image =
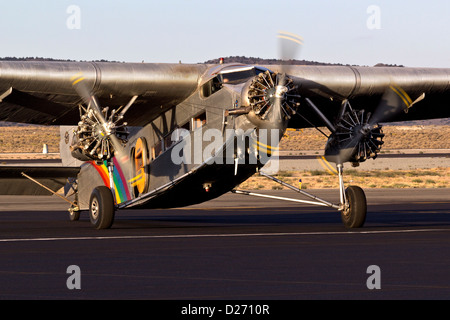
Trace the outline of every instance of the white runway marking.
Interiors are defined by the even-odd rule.
[[[34,238],[12,239],[0,239],[0,243],[23,242],[68,241],[93,240],[131,240],[154,239],[169,239],[216,238],[224,237],[228,238],[249,237],[272,237],[295,236],[335,235],[345,235],[368,234],[390,234],[413,233],[436,232],[450,232],[450,229],[408,229],[406,230],[362,231],[354,232],[356,231],[342,232],[312,232],[290,233],[258,233],[232,234],[199,234],[169,235],[137,236],[118,236],[96,237],[76,237]]]

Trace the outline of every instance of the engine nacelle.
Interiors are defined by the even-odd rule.
[[[373,159],[377,158],[383,144],[384,135],[382,130],[382,126],[378,124],[373,126],[369,124],[370,113],[365,116],[365,110],[356,111],[352,110],[345,113],[343,117],[339,121],[336,126],[336,131],[330,136],[325,149],[325,155],[328,161],[339,163],[350,161],[355,167],[368,159]]]

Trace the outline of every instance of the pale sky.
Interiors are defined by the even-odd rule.
[[[277,33],[281,30],[301,35],[304,39],[304,46],[297,58],[323,62],[363,65],[373,65],[377,63],[401,64],[412,67],[450,67],[450,0],[436,0],[422,1],[349,0],[345,1],[305,0],[227,0],[220,1],[206,0],[89,0],[42,0],[38,1],[22,0],[8,1],[0,0],[0,28],[2,32],[0,46],[0,57],[12,56],[21,57],[42,57],[79,60],[113,60],[129,62],[144,62],[195,63],[216,58],[236,55],[266,58],[278,58]],[[67,11],[71,5],[79,9],[79,14],[75,11]]]

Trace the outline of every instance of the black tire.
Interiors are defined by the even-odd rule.
[[[73,210],[73,209],[69,211],[70,222],[71,221],[79,221],[80,217],[80,211],[76,210]]]
[[[99,230],[102,229],[110,229],[114,221],[115,212],[114,201],[112,193],[110,189],[104,186],[100,186],[95,188],[91,194],[89,210],[89,214],[90,220],[94,227]]]
[[[366,197],[364,191],[360,187],[354,186],[349,186],[346,190],[346,197],[349,204],[349,208],[341,212],[341,217],[344,224],[346,228],[362,228],[364,224],[366,219],[367,209],[367,204]]]

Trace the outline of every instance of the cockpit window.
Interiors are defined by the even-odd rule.
[[[203,85],[201,89],[201,95],[205,98],[206,98],[212,95],[218,91],[222,88],[222,84],[218,77],[215,77]]]
[[[237,84],[243,83],[256,76],[260,73],[266,71],[266,69],[258,67],[239,67],[237,68],[226,68],[219,72],[218,75],[203,85],[201,92],[203,97],[206,98],[210,96],[220,90],[224,84],[236,85]]]
[[[251,68],[253,69],[231,72],[227,72],[219,74],[219,78],[223,84],[237,84],[245,82],[251,78],[255,77],[257,74],[258,70],[254,68]]]

